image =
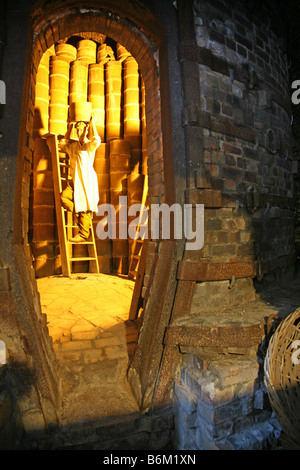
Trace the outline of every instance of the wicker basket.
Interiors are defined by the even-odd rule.
[[[282,444],[286,449],[300,449],[300,308],[288,316],[279,326],[273,335],[270,341],[265,359],[264,370],[265,381],[272,408],[282,428],[282,434],[281,438]]]

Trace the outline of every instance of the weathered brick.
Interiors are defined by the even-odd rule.
[[[241,155],[242,153],[241,148],[226,142],[225,142],[223,146],[224,151],[229,154],[237,155]]]
[[[256,380],[258,374],[259,364],[249,360],[229,360],[219,361],[221,362],[213,361],[209,364],[208,368],[218,376],[223,387],[225,387],[228,385],[232,385],[237,383],[248,382],[251,380]]]
[[[108,337],[102,337],[98,339],[95,339],[93,344],[94,344],[96,348],[104,348],[112,346],[116,346],[119,345],[119,339],[115,336],[110,336]]]
[[[225,244],[221,245],[217,245],[212,247],[211,252],[212,256],[223,256],[227,257],[228,256],[232,256],[236,254],[236,246],[234,245]]]
[[[90,349],[92,345],[91,341],[87,340],[83,340],[79,341],[72,341],[64,343],[61,345],[62,349],[62,351],[78,351],[86,349]]]
[[[103,356],[103,351],[98,349],[93,348],[93,349],[83,351],[82,355],[83,357],[83,361],[86,363],[93,363],[101,361],[105,359],[104,354]]]
[[[0,270],[0,291],[9,291],[10,289],[10,279],[9,270],[10,269],[1,267]]]

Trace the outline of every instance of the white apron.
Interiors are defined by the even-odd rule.
[[[87,140],[82,144],[78,141],[68,142],[63,139],[59,142],[59,148],[70,156],[71,175],[74,186],[74,197],[75,213],[86,211],[98,212],[99,195],[97,175],[94,169],[94,165],[95,153],[101,142],[100,136],[95,136],[90,139],[92,140]]]

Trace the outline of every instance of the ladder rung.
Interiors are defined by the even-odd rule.
[[[68,259],[70,260],[68,261],[82,261],[95,260],[98,258],[92,257],[73,257]]]
[[[70,168],[70,165],[66,163],[62,162],[59,162],[60,165],[64,167]]]
[[[138,259],[140,259],[140,255],[132,255],[132,258],[140,260]]]
[[[136,270],[132,270],[130,271],[129,272],[129,273],[135,276],[137,275],[138,271]]]
[[[86,242],[82,242],[78,243],[79,242],[73,242],[69,240],[67,240],[67,243],[79,245],[79,244],[81,245],[85,245],[89,244],[92,245],[95,243],[87,241]]]

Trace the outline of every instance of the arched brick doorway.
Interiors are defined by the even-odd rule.
[[[29,43],[22,110],[22,126],[20,134],[18,170],[17,174],[14,235],[14,245],[25,289],[36,297],[36,289],[27,249],[28,237],[29,196],[28,192],[29,180],[32,167],[33,137],[32,139],[34,111],[36,75],[41,58],[44,52],[56,43],[77,34],[90,32],[105,35],[126,48],[138,63],[145,86],[145,106],[147,126],[147,141],[149,188],[149,198],[157,203],[165,202],[170,204],[174,203],[174,177],[172,153],[172,135],[169,105],[166,41],[163,29],[151,13],[142,5],[136,2],[115,0],[110,2],[102,2],[100,9],[98,2],[38,2],[32,12],[32,22],[29,33]],[[154,360],[151,356],[151,346],[149,349],[149,334],[146,343],[141,345],[136,363],[129,375],[137,400],[142,408],[147,408],[154,390],[156,375],[161,359],[162,350],[160,349]],[[168,282],[174,266],[163,261],[164,268],[154,284],[154,299],[160,298],[159,310],[165,308],[166,303],[172,304]],[[175,248],[174,242],[164,242],[161,253],[171,259]],[[147,383],[143,383],[143,377],[147,375],[147,363],[151,371]],[[141,376],[137,377],[139,373],[140,364],[142,364]],[[154,327],[151,334],[155,334]]]

